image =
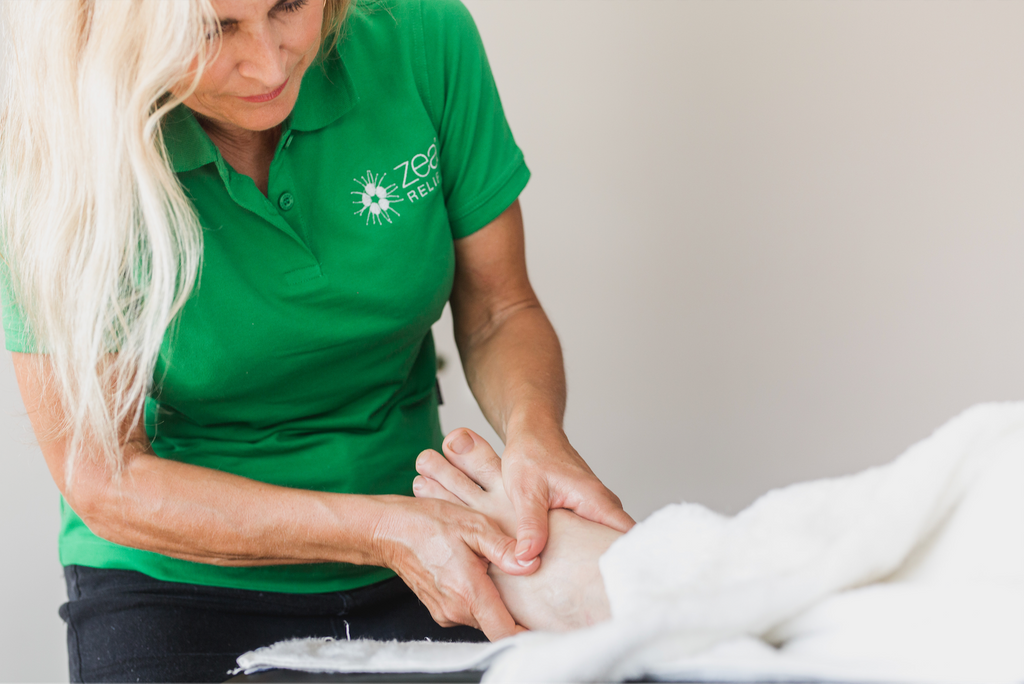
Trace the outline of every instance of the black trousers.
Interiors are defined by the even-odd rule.
[[[304,637],[367,638],[382,640],[486,641],[482,632],[468,627],[441,628],[431,617],[427,609],[399,577],[352,591],[316,594],[291,594],[230,589],[161,581],[134,571],[98,569],[74,565],[64,568],[69,600],[58,612],[67,625],[70,678],[72,682],[215,682],[227,679],[240,654],[285,639]]]

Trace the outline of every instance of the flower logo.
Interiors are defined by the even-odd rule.
[[[357,196],[353,203],[361,207],[354,213],[358,216],[366,215],[366,221],[367,225],[372,221],[378,225],[382,225],[382,219],[392,224],[391,214],[401,216],[394,208],[394,204],[404,200],[393,193],[398,184],[385,185],[386,172],[377,176],[368,170],[365,176],[354,180],[361,188],[350,193]]]

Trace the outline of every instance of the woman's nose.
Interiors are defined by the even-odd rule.
[[[282,47],[281,37],[269,21],[262,23],[258,29],[251,31],[247,35],[248,39],[242,46],[243,50],[237,66],[238,71],[243,77],[257,81],[269,88],[278,87],[286,78],[286,52]]]

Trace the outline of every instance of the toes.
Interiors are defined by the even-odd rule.
[[[419,455],[416,462],[417,473],[434,481],[464,504],[473,507],[478,503],[484,491],[464,473],[434,450],[426,450]]]
[[[445,440],[443,447],[446,458],[455,466],[486,491],[503,488],[500,458],[486,441],[468,428],[462,428],[452,432]]]
[[[438,482],[430,478],[420,475],[413,480],[413,492],[416,497],[421,498],[427,498],[444,500],[457,505],[465,505],[460,499],[446,489]]]

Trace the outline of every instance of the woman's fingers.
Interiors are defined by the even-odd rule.
[[[546,481],[542,479],[530,479],[525,481],[513,480],[506,485],[506,492],[516,512],[516,544],[514,554],[518,564],[526,566],[535,562],[547,543],[548,531],[548,513],[550,506],[550,498]]]
[[[512,636],[520,630],[501,599],[493,582],[488,575],[484,575],[485,582],[481,582],[478,588],[476,603],[471,606],[471,611],[479,629],[484,632],[490,641],[495,641]]]
[[[589,496],[583,497],[574,511],[579,516],[589,520],[612,528],[623,533],[627,532],[637,523],[622,508],[620,499],[609,490],[602,485],[600,489]]]
[[[444,626],[462,624],[480,628],[490,640],[496,640],[515,634],[519,629],[501,599],[487,571],[489,564],[493,563],[509,574],[524,574],[529,571],[515,562],[515,540],[502,533],[495,523],[485,516],[464,506],[437,499],[422,499],[403,497],[388,497],[388,514],[378,526],[380,546],[385,550],[381,557],[385,565],[395,570],[428,608],[435,621]],[[424,478],[426,487],[431,484]]]
[[[598,481],[593,475],[581,474],[578,479],[569,478],[562,480],[556,478],[517,480],[507,487],[507,493],[516,511],[517,521],[516,529],[517,543],[515,555],[520,564],[536,558],[543,550],[546,545],[548,534],[548,513],[550,508],[568,508],[581,517],[624,533],[634,526],[635,522],[622,508],[620,499]],[[553,496],[550,492],[553,488],[557,494]]]
[[[443,626],[466,625],[480,629],[493,642],[513,635],[519,631],[515,622],[502,601],[493,582],[485,570],[479,573],[471,571],[462,576],[459,568],[449,568],[449,575],[439,582],[436,576],[424,584],[419,584],[406,580],[428,608],[436,621]]]
[[[561,435],[556,439],[547,440],[531,439],[509,440],[502,458],[502,470],[506,491],[516,512],[517,558],[521,561],[528,561],[540,554],[547,542],[547,515],[549,509],[567,508],[584,518],[622,532],[628,531],[635,523],[622,508],[620,500],[602,484],[571,445]]]
[[[467,539],[475,553],[496,566],[506,574],[515,575],[524,575],[533,573],[539,566],[539,560],[535,558],[531,561],[521,561],[517,556],[517,541],[502,533],[494,522],[485,517],[489,525],[479,530],[474,539]]]

